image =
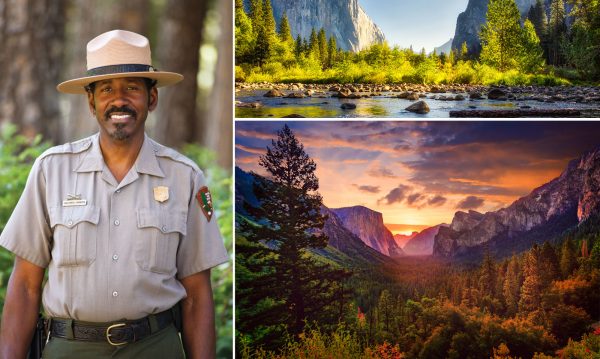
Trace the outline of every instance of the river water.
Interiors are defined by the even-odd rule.
[[[236,100],[245,103],[259,102],[263,106],[259,108],[252,108],[236,107],[235,112],[236,118],[279,118],[291,115],[298,115],[309,118],[449,118],[449,111],[466,110],[516,110],[521,108],[528,109],[573,109],[582,110],[582,117],[600,117],[600,103],[552,102],[541,102],[534,100],[500,101],[484,99],[470,100],[467,93],[463,93],[466,99],[461,101],[443,101],[429,98],[435,96],[455,96],[456,94],[447,93],[443,94],[426,94],[428,98],[422,98],[430,108],[430,113],[421,115],[404,110],[416,101],[405,100],[394,97],[399,93],[387,92],[380,95],[357,99],[340,99],[336,97],[331,97],[331,92],[322,97],[288,98],[271,98],[263,96],[268,90],[241,90],[236,93]],[[356,105],[356,109],[348,110],[341,109],[342,103],[352,103]]]

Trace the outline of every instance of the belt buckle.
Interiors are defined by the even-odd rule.
[[[118,343],[114,342],[110,339],[111,336],[110,331],[113,329],[126,326],[126,324],[124,323],[117,323],[119,324],[114,324],[109,326],[106,331],[106,338],[109,344],[110,344],[114,346],[119,346],[124,345],[129,343],[127,341]]]

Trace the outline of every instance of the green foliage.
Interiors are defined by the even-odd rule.
[[[6,124],[0,134],[0,233],[2,232],[20,197],[26,183],[28,175],[35,159],[40,155],[51,145],[47,142],[41,142],[41,135],[36,136],[34,139],[28,139],[22,135],[18,135],[16,127],[11,124]],[[13,254],[0,247],[0,316],[3,307],[6,293],[6,285],[11,272],[14,258]]]
[[[228,252],[232,254],[233,238],[233,230],[232,225],[233,221],[232,200],[233,180],[230,170],[218,166],[215,153],[207,149],[194,144],[188,144],[183,147],[182,152],[196,163],[204,172],[209,183],[220,231],[223,237],[225,246]],[[230,261],[212,269],[211,276],[213,288],[213,294],[215,305],[215,316],[217,332],[217,358],[232,358],[233,352],[233,263]]]
[[[344,289],[342,282],[350,273],[316,259],[311,250],[324,249],[327,245],[328,238],[321,231],[327,218],[321,214],[322,199],[317,191],[319,186],[315,172],[316,164],[305,152],[302,144],[298,141],[289,127],[285,125],[264,155],[260,157],[259,163],[270,175],[269,179],[257,176],[253,188],[254,195],[260,204],[256,207],[246,204],[245,209],[257,222],[239,221],[239,237],[244,237],[236,245],[236,261],[238,269],[237,288],[240,325],[238,331],[252,339],[253,343],[271,348],[279,346],[285,332],[297,337],[303,330],[306,323],[319,319],[321,324],[335,323],[342,318],[348,291]]]

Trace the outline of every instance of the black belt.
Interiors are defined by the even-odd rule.
[[[102,323],[93,323],[57,318],[52,318],[50,326],[50,337],[58,337],[72,340],[89,341],[106,341],[112,345],[117,346],[136,342],[156,332],[165,328],[174,322],[172,311],[171,309],[160,313],[151,315],[138,320],[125,320],[120,322]],[[72,331],[68,330],[72,327]]]

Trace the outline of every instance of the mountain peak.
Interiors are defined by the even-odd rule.
[[[551,237],[588,218],[593,214],[600,212],[600,147],[586,153],[578,159],[571,161],[560,176],[534,190],[528,195],[518,199],[509,206],[494,212],[481,213],[474,211],[464,212],[460,211],[455,214],[450,227],[441,229],[435,238],[434,255],[451,257],[479,250],[485,246],[488,250],[500,253],[507,250],[517,251],[526,249],[534,243],[550,239]]]

